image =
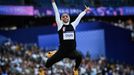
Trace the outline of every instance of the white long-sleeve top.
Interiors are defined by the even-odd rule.
[[[60,14],[56,5],[55,2],[52,2],[52,5],[54,10],[56,22],[58,27],[58,31],[62,28],[63,24],[63,23],[60,18]],[[75,30],[76,28],[79,23],[81,19],[86,13],[84,10],[83,13],[82,11],[76,19],[74,19],[76,20],[71,23]]]

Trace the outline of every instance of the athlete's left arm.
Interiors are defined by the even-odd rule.
[[[79,23],[82,17],[89,11],[90,11],[90,8],[88,7],[86,7],[84,11],[79,14],[79,15],[74,22],[70,23],[72,24],[75,29],[76,27]]]

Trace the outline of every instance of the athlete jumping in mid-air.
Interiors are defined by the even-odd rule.
[[[49,52],[48,54],[49,56],[47,57],[50,57],[47,61],[45,65],[48,69],[50,67],[55,63],[63,59],[64,58],[76,59],[75,60],[76,64],[73,70],[74,74],[74,75],[78,75],[78,69],[80,65],[82,58],[81,54],[77,51],[76,50],[76,35],[75,30],[81,19],[89,10],[90,12],[90,8],[88,7],[86,7],[84,11],[79,14],[79,15],[74,22],[70,23],[70,18],[69,14],[65,13],[64,12],[60,18],[60,15],[58,11],[58,9],[56,5],[55,0],[52,0],[52,5],[54,10],[56,22],[58,27],[58,32],[60,43],[59,50],[57,51]],[[50,52],[50,56],[49,54]]]

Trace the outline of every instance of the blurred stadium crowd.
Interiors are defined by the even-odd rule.
[[[116,19],[116,18],[115,16],[115,20],[113,16],[112,19],[104,18],[105,19],[101,18],[88,18],[90,19],[83,18],[82,22],[89,22],[87,21],[92,22],[102,22],[114,25],[114,26],[118,27],[132,31],[134,31],[134,22],[132,18],[126,19]],[[124,16],[124,18],[125,18],[125,17]]]
[[[92,22],[101,22],[110,24],[117,27],[131,31],[132,42],[133,40],[134,42],[134,22],[132,18],[128,18],[128,20],[126,17],[126,20],[124,16],[124,19],[116,19],[116,17],[114,18],[113,16],[112,19],[109,19],[105,18],[107,19],[103,18],[105,19],[101,18],[95,18],[83,19],[82,22],[89,22],[87,21]]]
[[[35,44],[30,44],[14,43],[10,41],[8,41],[3,44],[3,45],[0,46],[0,75],[72,75],[73,71],[73,66],[75,65],[74,61],[67,59],[65,59],[55,64],[52,68],[48,69],[46,69],[44,65],[46,61],[48,58],[46,56],[46,51],[40,48]],[[107,59],[105,57],[101,56],[97,59],[95,60],[91,60],[90,57],[86,56],[86,57],[83,56],[82,64],[81,65],[79,69],[79,71],[80,75],[134,75],[134,67],[133,65],[129,65],[124,63],[120,63],[112,61],[107,61]]]
[[[111,24],[113,24],[115,26],[119,27],[133,31],[134,31],[134,21],[133,23],[132,19],[129,19],[125,21],[119,20],[118,21],[118,22],[113,23],[115,22],[111,22]]]
[[[132,19],[129,19],[125,21],[119,20],[117,21],[119,22],[111,22],[112,25],[125,29],[132,31],[131,32],[132,41],[134,41],[134,23]]]

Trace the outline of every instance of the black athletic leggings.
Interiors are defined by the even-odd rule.
[[[75,59],[76,65],[75,64],[75,69],[78,69],[82,60],[82,56],[81,53],[77,52],[79,51],[74,50],[70,51],[72,50],[66,50],[68,49],[65,50],[59,49],[53,56],[48,59],[45,65],[47,69],[48,68],[52,66],[52,65],[61,60],[64,58]]]

